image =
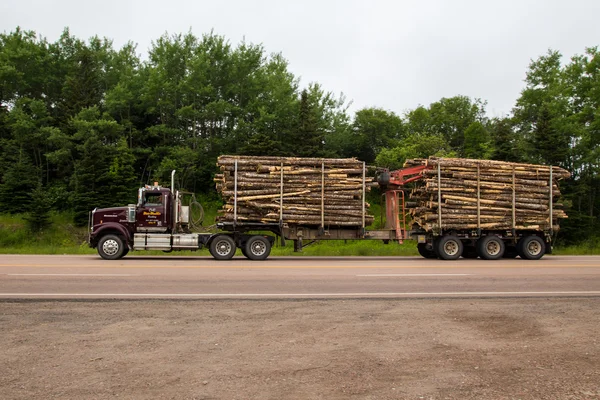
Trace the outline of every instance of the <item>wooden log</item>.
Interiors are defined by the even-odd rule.
[[[238,197],[238,201],[246,201],[264,199],[272,199],[282,197],[296,196],[310,193],[310,190],[305,190],[307,191],[295,192],[280,194],[261,195],[253,196],[248,196]]]
[[[339,159],[317,158],[278,157],[263,157],[241,156],[222,156],[218,158],[217,165],[234,165],[237,158],[238,165],[268,166],[281,166],[281,162],[286,166],[292,165],[295,166],[319,166],[324,163],[326,166],[331,167],[343,168],[348,166],[356,168],[360,166],[362,169],[362,163],[356,159]]]
[[[540,204],[517,202],[515,202],[515,208],[525,209],[540,210],[547,210],[549,205]],[[512,208],[512,202],[506,201],[483,199],[479,199],[480,204],[486,204],[501,207],[501,206],[508,207]],[[444,194],[442,199],[455,200],[470,203],[477,203],[477,199],[469,197],[459,196]]]
[[[550,168],[551,167],[533,164],[518,163],[490,160],[467,159],[451,158],[438,158],[432,157],[427,160],[426,165],[436,167],[440,162],[443,167],[468,167],[475,168],[478,166],[486,168],[501,170],[508,170],[538,172],[546,172],[549,174]],[[557,179],[570,177],[570,173],[560,167],[552,166],[553,176]]]

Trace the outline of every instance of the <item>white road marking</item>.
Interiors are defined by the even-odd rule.
[[[424,273],[420,274],[416,273],[412,274],[408,273],[410,274],[365,274],[355,275],[358,277],[414,277],[437,276],[469,276],[474,274],[464,274],[456,273],[458,274],[429,273],[431,274]]]
[[[66,274],[46,274],[26,273],[8,273],[7,276],[81,276],[104,277],[111,277],[134,276],[139,276],[139,274],[80,274],[76,273]]]
[[[190,298],[218,298],[229,297],[233,298],[252,297],[371,297],[394,296],[486,296],[509,295],[600,295],[600,291],[507,291],[503,292],[384,292],[378,293],[374,292],[354,293],[296,293],[292,294],[280,293],[174,293],[0,293],[0,297],[4,296],[8,297],[25,296],[48,297],[62,297],[66,296],[79,297],[106,297],[119,298],[124,297],[167,298],[171,297]]]

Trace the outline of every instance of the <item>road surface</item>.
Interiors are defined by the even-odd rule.
[[[0,336],[3,346],[0,358],[0,393],[7,399],[55,398],[134,399],[160,398],[183,399],[448,399],[600,399],[600,375],[600,257],[547,257],[540,261],[506,260],[495,262],[468,260],[449,262],[411,258],[275,258],[256,263],[241,258],[221,263],[206,257],[129,257],[112,263],[95,256],[22,256],[4,255],[0,257]]]
[[[600,256],[550,256],[538,261],[530,261],[517,259],[495,261],[473,260],[446,261],[407,257],[380,257],[376,258],[356,257],[275,257],[259,262],[238,258],[228,261],[216,261],[209,257],[129,257],[116,261],[107,261],[95,256],[3,255],[0,262],[0,298],[148,298],[233,298],[242,299],[265,298],[340,298],[439,297],[600,296]]]

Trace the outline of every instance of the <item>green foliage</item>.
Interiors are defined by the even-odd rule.
[[[392,170],[401,168],[406,160],[412,158],[425,158],[430,156],[447,157],[455,157],[456,155],[451,149],[449,144],[440,134],[418,133],[410,133],[405,137],[397,147],[383,149],[376,158],[375,163],[378,167],[388,168]]]
[[[485,109],[485,102],[478,99],[473,100],[465,96],[457,96],[449,98],[442,98],[440,101],[432,103],[429,108],[421,107],[407,113],[407,131],[410,133],[419,133],[438,134],[442,136],[450,146],[451,150],[455,151],[458,156],[464,156],[465,134],[466,130],[474,123],[478,122],[484,125],[486,124]]]
[[[519,162],[524,161],[520,145],[521,141],[513,126],[513,122],[508,118],[497,118],[492,120],[491,120],[487,127],[489,130],[493,143],[493,153],[491,159],[511,162]]]
[[[28,158],[24,156],[18,159],[15,163],[9,166],[3,175],[3,183],[0,187],[0,204],[4,212],[13,213],[18,213],[27,212],[31,202],[31,192],[39,185],[38,171],[30,162]]]
[[[402,137],[404,130],[402,119],[395,114],[378,108],[369,108],[358,110],[355,114],[354,121],[350,130],[341,132],[343,136],[339,138],[339,144],[338,153],[344,157],[356,157],[370,164],[374,162],[377,155],[385,148],[393,146]]]
[[[464,132],[464,148],[463,153],[465,157],[470,158],[488,159],[494,152],[491,141],[488,129],[480,122],[476,121],[469,125]]]
[[[28,214],[24,218],[30,231],[34,233],[38,233],[42,231],[51,224],[50,217],[50,197],[41,184],[31,192],[31,203]]]

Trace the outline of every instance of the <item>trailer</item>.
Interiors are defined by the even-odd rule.
[[[558,227],[553,220],[553,185],[552,168],[550,168],[548,201],[550,205],[549,223],[543,227],[524,227],[516,225],[515,179],[513,174],[512,228],[508,229],[491,228],[481,221],[481,186],[477,184],[476,223],[465,229],[444,229],[446,215],[442,206],[438,207],[438,228],[428,228],[414,224],[409,215],[411,207],[407,185],[423,179],[425,170],[431,176],[432,166],[418,165],[394,171],[379,171],[377,178],[385,206],[385,218],[382,229],[370,230],[366,227],[367,211],[366,207],[367,177],[367,166],[362,162],[362,181],[360,195],[363,204],[361,223],[357,226],[339,226],[328,223],[325,196],[325,179],[321,182],[320,223],[302,224],[287,222],[283,212],[286,168],[280,168],[281,182],[278,194],[270,196],[281,206],[278,221],[250,220],[241,218],[239,213],[238,163],[236,159],[232,168],[233,178],[233,220],[218,222],[219,233],[195,233],[190,231],[190,207],[182,205],[182,192],[175,190],[174,170],[171,176],[171,188],[164,188],[157,185],[139,188],[137,204],[117,208],[95,209],[90,213],[89,243],[105,259],[118,259],[128,254],[129,250],[161,250],[166,252],[207,248],[216,260],[230,260],[238,247],[244,256],[252,260],[264,260],[268,257],[277,238],[285,245],[286,241],[293,241],[295,251],[299,252],[309,243],[325,240],[380,240],[386,243],[402,243],[406,240],[416,240],[418,252],[424,257],[450,260],[479,257],[490,260],[520,256],[524,259],[537,259],[552,252],[552,243]],[[438,203],[441,199],[443,158],[437,165]]]

